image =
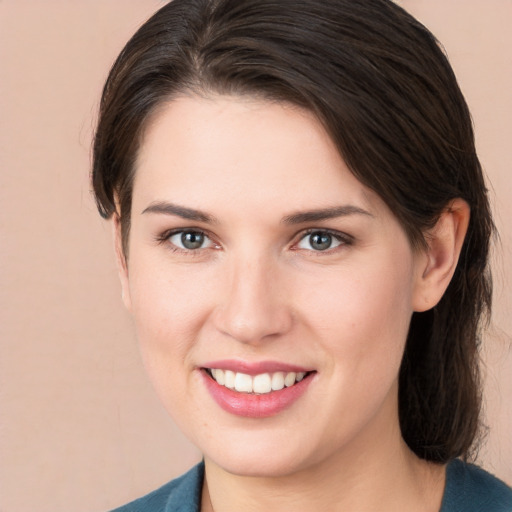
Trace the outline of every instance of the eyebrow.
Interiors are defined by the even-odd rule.
[[[344,206],[339,206],[313,210],[293,213],[284,217],[282,222],[286,224],[292,225],[310,222],[314,222],[352,215],[363,215],[371,217],[375,217],[370,212],[358,207],[350,205],[342,205]]]
[[[213,216],[205,212],[163,201],[159,201],[150,204],[149,206],[142,211],[142,214],[153,213],[177,216],[189,220],[211,224],[218,223],[217,219]]]
[[[320,221],[352,215],[363,215],[373,217],[373,215],[364,209],[350,205],[345,205],[341,206],[333,207],[297,212],[286,216],[282,219],[282,223],[289,225]],[[212,215],[202,211],[163,201],[151,203],[141,214],[152,213],[177,216],[189,220],[211,224],[217,224],[218,220]]]

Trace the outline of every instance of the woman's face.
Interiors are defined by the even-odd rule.
[[[127,271],[121,270],[126,305],[133,312],[145,367],[161,399],[177,423],[209,460],[228,471],[248,475],[284,475],[310,467],[336,454],[372,452],[389,437],[398,433],[397,378],[411,315],[418,297],[417,283],[425,265],[424,256],[413,251],[400,225],[379,196],[363,186],[348,170],[320,123],[310,114],[288,105],[218,95],[209,99],[179,97],[160,110],[146,130],[136,167]]]

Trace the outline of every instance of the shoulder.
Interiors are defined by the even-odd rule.
[[[456,459],[448,464],[446,472],[446,486],[442,504],[441,512],[512,512],[512,488],[486,471],[474,465],[465,463],[460,460]]]
[[[201,492],[204,474],[204,464],[200,463],[182,476],[169,482],[156,490],[138,499],[116,509],[110,512],[173,512],[177,511],[184,512],[199,512]]]

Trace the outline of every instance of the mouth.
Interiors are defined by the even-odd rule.
[[[213,399],[223,410],[233,415],[249,418],[264,418],[276,415],[296,403],[305,394],[312,383],[317,372],[282,364],[265,363],[256,365],[225,362],[222,366],[218,363],[199,368],[206,388]]]
[[[281,372],[283,371],[261,373],[256,375],[250,375],[245,373],[217,368],[204,368],[204,372],[219,385],[231,390],[241,393],[259,395],[263,395],[294,386],[313,373],[313,371],[305,372]]]

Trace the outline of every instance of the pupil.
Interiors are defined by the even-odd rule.
[[[332,240],[332,236],[327,233],[318,232],[310,234],[310,241],[311,245],[314,249],[322,251],[327,249],[331,246]]]
[[[196,249],[201,247],[204,241],[204,236],[202,233],[192,232],[186,232],[181,235],[181,241],[183,245],[186,249]]]

